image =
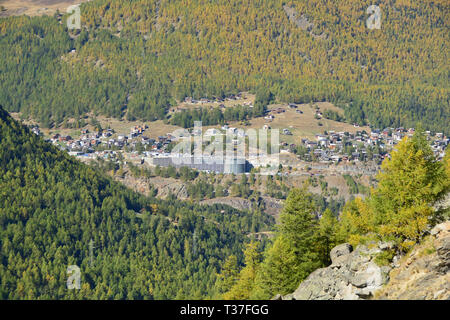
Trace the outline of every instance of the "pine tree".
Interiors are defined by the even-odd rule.
[[[257,284],[253,293],[254,297],[261,298],[269,298],[275,294],[280,293],[286,293],[292,290],[313,271],[323,265],[321,252],[325,243],[320,243],[321,240],[327,240],[319,238],[319,221],[316,214],[318,210],[312,195],[305,188],[299,189],[292,189],[286,201],[282,212],[280,216],[280,224],[278,228],[277,236],[272,246],[267,251],[258,273]]]
[[[257,243],[253,242],[248,244],[247,244],[244,252],[245,260],[245,267],[240,271],[238,280],[229,291],[224,294],[223,297],[226,300],[244,300],[249,299],[255,287],[255,283],[256,275],[260,265],[261,259],[261,254],[258,250]]]
[[[216,287],[220,293],[224,293],[230,290],[234,286],[238,279],[239,273],[237,258],[235,255],[230,255],[225,261],[220,274],[217,275]]]
[[[292,242],[288,241],[281,236],[280,236],[275,239],[273,244],[266,252],[265,258],[262,263],[256,278],[256,282],[255,289],[252,294],[252,298],[257,299],[269,299],[276,294],[285,294],[292,293],[298,285],[310,272],[302,269],[302,265],[299,263],[295,247],[293,247]]]
[[[416,242],[420,240],[427,228],[434,211],[431,206],[437,199],[443,190],[446,177],[442,163],[435,160],[434,155],[423,134],[417,131],[412,138],[405,137],[397,146],[397,150],[391,153],[391,159],[387,159],[382,163],[381,171],[377,177],[379,181],[378,187],[374,190],[371,199],[371,204],[374,215],[374,222],[377,226],[377,230],[382,238],[394,240],[406,249]]]
[[[323,265],[329,265],[331,262],[329,253],[334,246],[338,244],[337,233],[338,220],[333,213],[328,207],[323,213],[321,218],[319,222],[318,231],[318,242],[317,240],[318,251]]]

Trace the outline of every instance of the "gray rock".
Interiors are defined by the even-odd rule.
[[[435,226],[430,232],[431,235],[435,236],[439,234],[440,232],[445,231],[450,229],[450,222],[448,221],[441,223]]]
[[[294,300],[293,298],[293,294],[288,294],[284,296],[283,295],[281,300]]]
[[[380,242],[379,247],[382,250],[390,250],[394,248],[394,243],[392,242]]]
[[[444,274],[448,272],[450,268],[450,237],[445,237],[438,243],[436,247],[436,251],[440,259],[438,265],[436,269],[441,273]]]
[[[372,297],[373,291],[368,288],[363,288],[355,291],[355,294],[359,297],[365,299]]]
[[[357,274],[352,278],[350,280],[351,284],[356,287],[359,288],[363,288],[367,286],[367,282],[366,275],[364,274]]]
[[[400,265],[400,261],[401,257],[400,255],[396,255],[393,257],[392,264],[391,262],[392,267],[399,267]]]
[[[330,257],[332,261],[332,264],[339,264],[345,257],[346,256],[352,252],[352,247],[350,244],[346,243],[339,245],[332,249],[330,253]]]
[[[372,260],[377,252],[382,252],[378,246],[370,249],[365,246],[358,246],[353,252],[350,244],[342,244],[332,249],[330,253],[333,264],[326,268],[319,269],[310,274],[299,286],[293,294],[294,300],[349,300],[366,299],[372,296],[374,292],[383,286],[388,280],[388,274],[391,267],[380,267]]]

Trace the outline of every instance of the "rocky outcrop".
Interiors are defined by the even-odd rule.
[[[430,235],[419,245],[397,263],[397,267],[392,270],[390,274],[391,279],[387,285],[374,296],[378,299],[405,299],[409,300],[436,299],[441,299],[446,300],[450,299],[450,221],[438,225],[431,230]]]
[[[187,199],[188,197],[187,189],[185,184],[175,179],[171,178],[158,177],[144,178],[137,178],[128,172],[123,176],[125,177],[113,176],[116,180],[122,183],[126,186],[136,191],[145,195],[148,195],[150,190],[150,186],[156,187],[157,191],[157,197],[161,198],[165,198],[171,194],[182,200]]]
[[[372,297],[375,291],[381,288],[388,280],[388,274],[391,268],[387,266],[380,267],[373,261],[378,253],[390,248],[389,244],[381,243],[370,248],[367,246],[358,246],[354,251],[350,244],[345,243],[333,248],[330,253],[332,264],[328,267],[319,269],[315,271],[306,279],[302,282],[298,288],[292,295],[292,299],[299,300],[347,300],[366,299]]]
[[[219,197],[211,199],[204,200],[199,203],[204,204],[210,205],[218,203],[219,204],[223,204],[228,205],[236,209],[241,210],[251,210],[252,206],[252,201],[244,198],[238,197],[232,197],[229,196],[225,197]],[[277,219],[281,210],[283,206],[283,202],[281,200],[269,197],[260,197],[264,205],[264,209],[265,213],[273,216]]]
[[[219,198],[215,198],[201,201],[200,203],[203,204],[210,205],[217,204],[221,204],[228,205],[236,209],[241,210],[249,210],[252,208],[252,204],[250,200],[238,197],[217,197]]]
[[[264,208],[265,213],[266,213],[272,216],[278,221],[279,215],[283,207],[283,201],[278,199],[273,198],[271,197],[263,196],[262,199],[263,200],[265,209]]]
[[[389,243],[380,243],[367,246],[363,245],[358,246],[355,250],[347,243],[339,245],[331,250],[330,255],[332,263],[329,267],[319,269],[310,274],[299,286],[294,293],[286,296],[277,295],[274,299],[294,300],[339,300],[378,299],[450,299],[450,221],[435,226],[430,232],[429,236],[404,257],[395,256],[392,263],[388,266],[379,266],[375,261],[377,256],[384,251],[393,249],[393,245]]]

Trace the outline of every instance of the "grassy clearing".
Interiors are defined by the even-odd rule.
[[[66,12],[67,8],[71,5],[77,4],[82,2],[86,2],[88,0],[1,0],[0,5],[4,7],[7,10],[0,14],[0,17],[15,16],[24,14],[30,16],[53,15],[58,8],[60,12]]]

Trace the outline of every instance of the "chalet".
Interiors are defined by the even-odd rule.
[[[403,136],[404,136],[402,132],[395,132],[394,134],[393,132],[393,136],[392,134],[394,140],[397,141],[398,141],[402,140]]]
[[[324,135],[316,135],[318,142],[318,144],[324,146],[328,145],[329,141],[328,142],[328,137]]]
[[[312,149],[316,147],[317,147],[318,143],[317,145],[317,142],[309,141],[307,141],[305,145],[309,148]]]

